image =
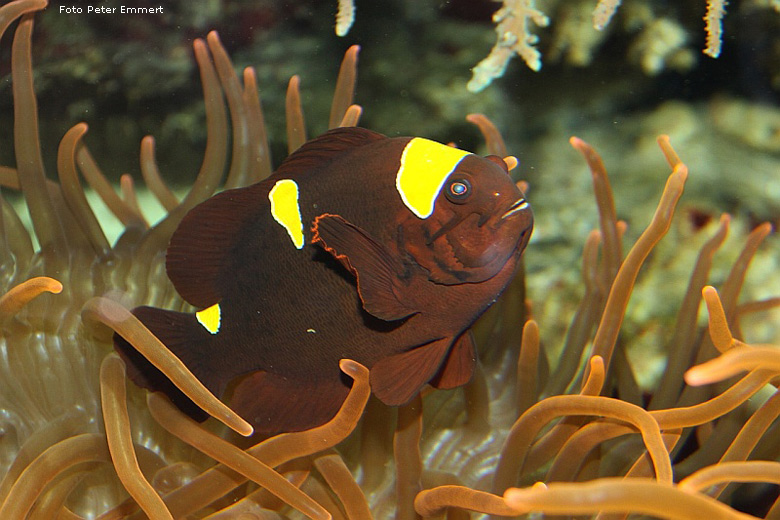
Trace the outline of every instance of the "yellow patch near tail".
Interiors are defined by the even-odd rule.
[[[304,246],[303,226],[298,199],[298,185],[292,179],[284,179],[277,182],[270,191],[268,196],[271,204],[271,213],[273,217],[288,233],[293,243],[298,250]]]
[[[423,138],[413,138],[404,148],[401,158],[401,164],[396,177],[396,187],[405,205],[417,216],[424,219],[429,217],[433,213],[435,201],[446,179],[455,169],[461,160],[471,153]]]
[[[212,334],[218,334],[221,324],[221,309],[218,303],[196,313],[197,320],[206,330]]]

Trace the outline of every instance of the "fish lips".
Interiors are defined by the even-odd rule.
[[[439,238],[435,242],[446,242],[448,250],[461,269],[457,276],[461,282],[477,283],[489,279],[502,270],[506,262],[516,262],[529,241],[533,226],[533,218],[530,207],[523,197],[509,205],[507,209],[493,217],[487,225],[480,226],[475,220],[479,218],[477,214],[472,214],[470,218],[464,219],[459,226]]]
[[[517,225],[522,229],[516,248],[522,251],[526,246],[532,233],[533,227],[533,213],[529,204],[523,195],[512,203],[499,219],[499,225],[514,225],[517,221]]]
[[[513,203],[509,207],[499,219],[503,220],[519,212],[523,211],[527,209],[530,211],[530,205],[524,197],[521,197]]]
[[[499,238],[508,241],[515,237],[514,246],[511,251],[510,256],[514,253],[518,258],[529,242],[533,229],[533,214],[530,205],[522,195],[506,207],[506,209],[496,218],[494,217],[489,224]]]

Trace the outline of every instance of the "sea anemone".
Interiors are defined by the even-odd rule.
[[[151,228],[139,209],[130,177],[122,177],[122,197],[116,195],[84,144],[86,124],[77,124],[62,138],[56,159],[60,183],[45,180],[30,59],[33,13],[45,7],[45,0],[14,0],[0,7],[0,35],[18,18],[12,50],[16,168],[0,167],[0,184],[23,191],[38,248],[10,205],[2,200],[0,274],[5,294],[0,300],[1,354],[0,518],[274,518],[304,515],[311,518],[469,518],[468,510],[509,517],[536,511],[552,514],[644,514],[672,518],[755,518],[727,506],[735,482],[780,483],[777,437],[772,425],[780,412],[780,398],[772,383],[780,373],[780,349],[741,342],[740,316],[776,305],[778,300],[736,304],[750,260],[771,228],[766,224],[755,227],[720,291],[706,285],[713,257],[728,232],[730,217],[722,217],[712,238],[702,247],[678,315],[665,374],[649,398],[638,391],[619,331],[632,289],[646,258],[668,229],[688,171],[664,136],[658,142],[672,170],[652,221],[624,258],[621,250],[625,225],[618,221],[605,169],[595,150],[578,138],[571,140],[591,168],[602,226],[587,237],[582,256],[584,295],[573,318],[557,362],[549,365],[521,274],[476,328],[482,366],[468,386],[454,391],[427,391],[396,411],[369,398],[368,370],[351,360],[342,360],[341,369],[356,382],[337,416],[325,425],[308,431],[248,440],[230,431],[250,433],[245,423],[217,400],[126,309],[141,303],[168,308],[185,307],[164,274],[164,252],[170,235],[186,212],[215,191],[227,169],[226,188],[247,185],[269,175],[271,167],[253,68],[244,69],[242,85],[215,32],[194,43],[207,109],[208,140],[200,173],[181,201],[164,184],[155,162],[153,138],[143,139],[140,163],[146,184],[169,213]],[[123,362],[110,349],[114,330],[123,335],[216,419],[199,426],[158,395],[147,395],[125,381]],[[357,124],[361,109],[352,103],[357,47],[346,53],[334,96],[330,126]],[[85,199],[79,172],[126,226],[112,247]],[[289,84],[287,110],[290,151],[306,141],[297,78]],[[500,135],[485,117],[469,116],[482,130],[491,153],[508,156]],[[750,512],[777,519],[780,510],[771,491],[754,500]],[[709,311],[709,336],[699,333],[695,319],[703,298]]]

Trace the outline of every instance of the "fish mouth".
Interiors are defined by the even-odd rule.
[[[501,220],[505,219],[513,214],[523,210],[529,207],[528,203],[524,197],[521,197],[512,204],[505,213],[501,216]]]

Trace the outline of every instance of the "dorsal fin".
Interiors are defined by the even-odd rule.
[[[388,138],[382,134],[367,129],[356,127],[344,127],[330,130],[318,137],[307,142],[285,159],[278,169],[273,174],[273,178],[294,176],[296,172],[308,171],[325,167],[337,157],[348,150]]]
[[[226,257],[231,251],[239,231],[244,222],[265,208],[268,203],[268,198],[262,195],[265,188],[261,182],[252,186],[225,191],[210,198],[194,208],[186,215],[171,238],[166,257],[166,267],[168,276],[181,296],[189,303],[200,308],[208,307],[221,300],[222,296],[216,282]]]

